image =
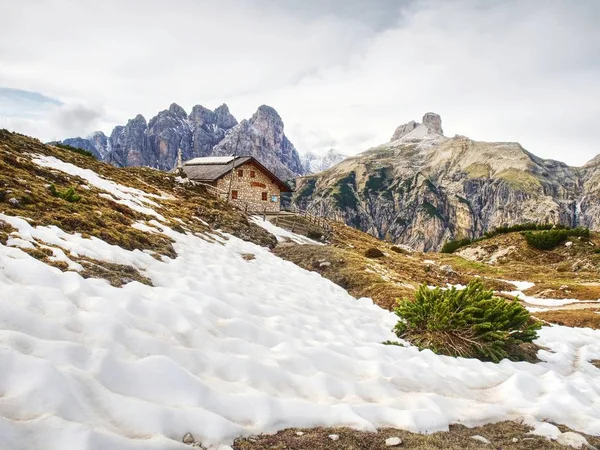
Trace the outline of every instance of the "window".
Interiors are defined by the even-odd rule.
[[[267,192],[262,192],[262,199],[263,201],[267,201]]]
[[[239,178],[243,177],[243,170],[238,170],[238,177],[241,177]]]
[[[251,178],[255,178],[256,174],[255,171],[250,171],[250,176]]]
[[[278,200],[278,196],[276,195],[271,195],[271,202],[276,203]]]
[[[231,193],[231,199],[237,199],[238,197],[238,191],[236,190],[232,190]]]

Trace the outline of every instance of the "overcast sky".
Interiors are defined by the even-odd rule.
[[[462,134],[478,140],[517,141],[536,155],[580,165],[600,152],[600,0],[235,0],[100,0],[0,0],[0,126],[49,140],[87,134],[97,129],[107,132],[140,112],[148,119],[175,101],[189,111],[195,103],[212,109],[225,102],[238,120],[250,117],[260,104],[272,105],[284,119],[286,133],[299,151],[335,148],[350,155],[389,140],[396,126],[414,119],[419,121],[426,111],[440,113],[446,135]]]

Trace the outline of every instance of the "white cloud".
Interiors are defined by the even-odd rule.
[[[485,140],[519,141],[533,153],[579,165],[599,152],[600,84],[600,3],[585,0],[541,1],[416,0],[411,2],[346,0],[287,2],[268,0],[226,0],[219,2],[185,0],[140,2],[109,0],[100,3],[89,0],[22,0],[3,7],[3,27],[0,31],[0,85],[32,90],[62,100],[66,105],[85,104],[106,115],[66,121],[80,134],[94,123],[106,129],[141,112],[148,118],[175,101],[189,110],[194,103],[214,107],[226,101],[238,119],[249,117],[260,103],[273,105],[283,118],[290,138],[300,151],[335,147],[348,155],[388,140],[396,126],[434,110],[443,116],[445,132]]]

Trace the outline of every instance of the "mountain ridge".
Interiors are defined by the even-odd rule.
[[[179,150],[184,160],[205,156],[227,154],[243,154],[256,157],[278,176],[286,180],[306,173],[301,163],[299,154],[285,134],[283,121],[275,109],[265,105],[260,106],[257,111],[250,119],[240,122],[231,114],[227,105],[223,104],[212,110],[196,104],[189,114],[179,105],[173,102],[169,107],[147,121],[143,115],[138,114],[124,125],[115,126],[109,137],[102,132],[95,132],[86,138],[65,138],[62,143],[88,150],[98,158],[119,167],[146,166],[162,170],[171,170],[176,166]]]
[[[423,250],[438,250],[448,240],[465,237],[474,238],[495,227],[526,222],[545,222],[587,226],[593,229],[600,228],[600,209],[596,206],[600,197],[600,173],[595,162],[577,169],[559,161],[543,159],[527,151],[519,143],[475,141],[460,135],[449,137],[443,136],[440,115],[428,112],[421,123],[412,121],[398,127],[389,142],[373,147],[334,166],[320,174],[298,178],[292,201],[303,208],[315,209],[327,214],[341,214],[348,224],[381,238]]]

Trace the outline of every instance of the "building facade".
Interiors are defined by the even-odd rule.
[[[280,197],[282,192],[291,192],[290,188],[255,159],[251,157],[207,157],[205,158],[197,158],[183,163],[183,171],[191,180],[207,184],[216,188],[221,198],[225,198],[237,207],[248,212],[278,212],[280,208]]]

